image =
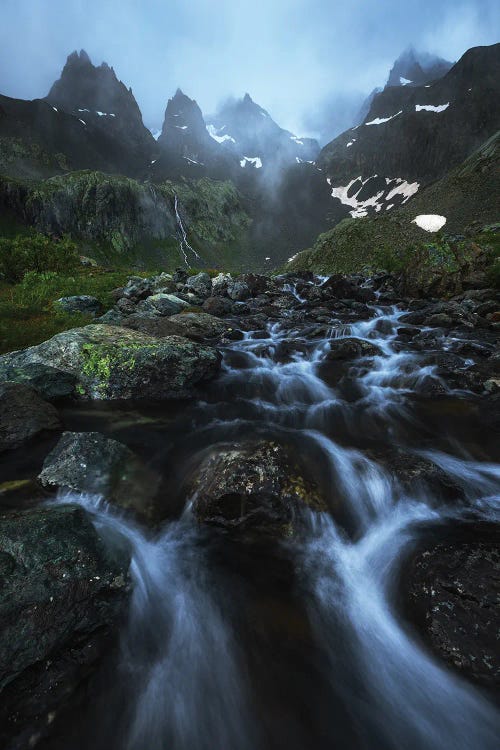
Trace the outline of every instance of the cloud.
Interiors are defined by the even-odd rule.
[[[479,0],[458,3],[454,0],[421,0],[417,3],[385,0],[193,0],[2,0],[0,35],[0,91],[11,96],[33,98],[45,95],[60,71],[68,53],[84,47],[96,64],[104,60],[113,65],[119,77],[134,90],[147,126],[161,125],[166,102],[178,86],[197,101],[206,113],[212,112],[220,101],[230,95],[241,96],[246,90],[284,126],[300,134],[311,120],[311,113],[333,97],[345,102],[353,92],[365,93],[384,82],[393,61],[408,44],[455,60],[470,46],[495,43],[494,30],[499,28],[500,12],[497,0]]]

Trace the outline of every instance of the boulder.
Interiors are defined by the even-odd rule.
[[[213,296],[206,299],[203,303],[202,308],[204,312],[218,317],[222,317],[232,312],[233,306],[230,300],[224,297],[219,297]]]
[[[66,312],[71,313],[80,313],[92,316],[96,316],[99,312],[101,308],[101,304],[97,298],[87,295],[80,295],[76,296],[72,296],[59,298],[53,303],[56,307],[61,309]]]
[[[49,364],[63,373],[74,374],[77,380],[76,395],[83,399],[158,399],[187,398],[193,395],[196,387],[217,374],[220,367],[220,355],[215,349],[195,343],[179,336],[168,336],[161,339],[121,327],[94,324],[63,332],[41,344],[0,357],[0,366],[22,367],[34,363]]]
[[[130,450],[124,445],[97,432],[64,432],[57,444],[45,459],[42,470],[37,478],[45,488],[58,488],[97,495],[125,509],[135,511],[140,517],[151,519],[154,514],[153,499],[159,484],[159,478]]]
[[[188,278],[186,282],[187,290],[193,293],[198,297],[202,299],[208,298],[212,293],[212,282],[209,274],[202,272]]]
[[[247,300],[251,295],[250,289],[247,283],[239,280],[236,280],[229,283],[227,289],[227,296],[234,301],[239,301],[239,302]]]
[[[216,317],[205,312],[188,312],[175,315],[169,316],[169,322],[175,326],[179,335],[198,340],[219,338],[228,332],[232,331],[232,327],[225,322]]]
[[[192,511],[198,520],[218,527],[228,532],[241,534],[250,538],[289,536],[295,532],[298,519],[297,510],[309,507],[315,510],[326,510],[326,505],[316,483],[300,460],[286,447],[271,441],[260,441],[243,444],[221,445],[207,455],[198,470],[190,488],[193,498]]]
[[[73,395],[75,389],[76,377],[70,373],[63,373],[51,366],[38,363],[34,363],[16,367],[8,364],[0,365],[0,381],[10,381],[18,383],[23,383],[30,386],[36,390],[43,399],[50,401]]]
[[[375,295],[372,289],[363,288],[354,283],[342,274],[336,274],[331,276],[322,284],[321,289],[323,294],[340,299],[347,299],[365,303],[375,300]]]
[[[356,359],[362,357],[374,357],[382,354],[382,350],[376,345],[367,341],[353,337],[348,338],[336,339],[331,339],[329,343],[330,348],[326,355],[326,359],[331,360],[347,360]]]
[[[233,282],[231,274],[220,273],[212,279],[212,294],[215,296],[226,296],[229,284]]]
[[[403,585],[406,614],[417,627],[431,649],[464,676],[490,687],[497,686],[500,679],[500,657],[497,628],[500,615],[500,562],[498,529],[477,531],[472,524],[470,530],[464,529],[458,538],[439,542],[432,542],[421,545],[409,565],[405,566]]]
[[[54,406],[44,401],[35,389],[22,383],[4,382],[0,384],[0,452],[19,447],[40,433],[47,430],[57,430],[61,427],[58,413]]]
[[[136,309],[138,313],[147,313],[155,315],[166,316],[173,315],[188,307],[189,303],[172,294],[159,293],[150,296],[145,300],[139,303]]]
[[[0,622],[0,746],[5,747],[33,747],[47,729],[54,717],[96,666],[109,647],[125,608],[128,585],[129,553],[124,549],[107,549],[85,511],[79,507],[57,505],[10,513],[0,517]]]

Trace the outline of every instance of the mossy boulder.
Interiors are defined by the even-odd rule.
[[[271,441],[258,441],[242,444],[218,446],[207,455],[198,470],[190,488],[193,498],[192,511],[198,520],[250,539],[287,537],[294,534],[297,527],[298,511],[307,507],[323,512],[327,507],[318,486],[301,460],[290,448]]]
[[[157,399],[186,398],[194,394],[196,387],[217,374],[220,366],[220,355],[215,349],[198,344],[179,336],[169,336],[160,339],[132,330],[110,325],[95,324],[63,332],[36,346],[0,357],[0,366],[22,367],[35,363],[48,364],[63,373],[72,373],[76,378],[76,396],[82,399]]]

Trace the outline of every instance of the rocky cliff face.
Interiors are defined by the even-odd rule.
[[[104,62],[99,66],[94,66],[86,53],[83,49],[80,53],[74,52],[69,56],[59,79],[55,82],[46,98],[47,102],[52,106],[76,116],[85,127],[91,126],[116,141],[122,151],[123,171],[127,172],[132,168],[144,169],[155,149],[155,143],[150,131],[143,125],[141,112],[130,88],[126,87],[116,76],[114,69]]]
[[[408,201],[423,185],[441,177],[461,162],[497,130],[500,124],[499,86],[500,74],[500,45],[470,49],[445,76],[431,84],[420,86],[390,86],[374,97],[370,110],[363,124],[346,132],[325,147],[318,158],[318,164],[330,182],[332,194],[354,218],[386,210]]]
[[[386,86],[407,86],[422,85],[438,79],[442,77],[450,70],[454,64],[434,55],[418,52],[413,47],[409,47],[398,57],[390,71]]]

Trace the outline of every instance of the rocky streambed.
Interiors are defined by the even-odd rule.
[[[452,299],[407,298],[408,285],[389,275],[316,278],[312,274],[188,276],[182,271],[146,279],[134,278],[114,293],[116,306],[104,312],[88,297],[61,300],[66,309],[93,310],[94,324],[64,332],[37,346],[0,357],[0,678],[2,747],[82,748],[288,748],[494,748],[498,717],[494,704],[500,671],[497,644],[499,582],[498,545],[500,360],[498,351],[499,295],[484,283],[460,286]]]

